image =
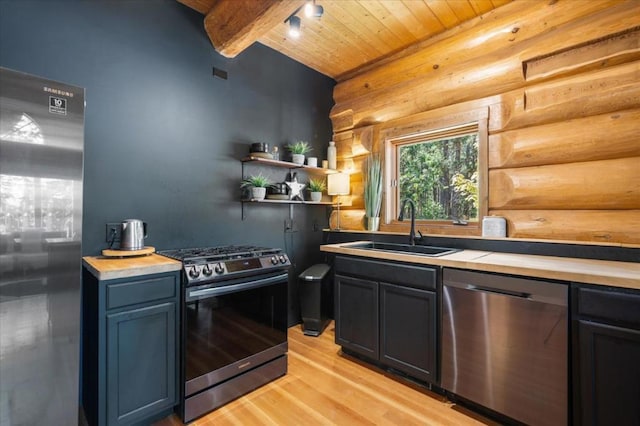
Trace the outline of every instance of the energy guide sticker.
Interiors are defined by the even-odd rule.
[[[67,100],[63,98],[53,96],[49,96],[49,112],[54,114],[65,115],[67,114]]]

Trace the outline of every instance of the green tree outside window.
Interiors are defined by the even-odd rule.
[[[478,216],[478,133],[432,140],[398,146],[398,180],[400,200],[407,198],[412,199],[416,206],[416,219],[429,220],[450,220],[454,219],[477,220]]]

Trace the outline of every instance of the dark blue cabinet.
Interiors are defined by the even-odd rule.
[[[175,404],[176,400],[176,338],[175,331],[177,305],[174,301],[107,315],[107,344],[106,367],[107,425],[130,424],[132,420],[145,418]]]
[[[83,277],[83,340],[82,405],[89,425],[120,425],[147,424],[169,413],[178,402],[178,364],[179,273],[175,272],[141,276],[130,278],[99,281],[85,269]]]
[[[385,364],[418,379],[433,383],[437,382],[436,371],[436,292],[384,283],[380,283],[380,361]]]
[[[640,345],[640,291],[628,289],[573,284],[572,289],[573,317],[573,400],[573,425],[640,425]]]
[[[336,343],[347,349],[373,359],[377,359],[379,350],[378,321],[378,282],[344,276],[336,274],[335,278],[336,308],[335,337]]]
[[[424,382],[437,383],[437,297],[436,293],[439,268],[343,256],[337,256],[334,263],[335,277],[335,329],[336,343],[342,346],[344,352],[363,357],[385,368],[399,372]]]

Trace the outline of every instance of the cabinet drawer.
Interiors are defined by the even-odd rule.
[[[106,285],[106,308],[107,310],[140,303],[151,302],[157,300],[175,297],[177,296],[178,283],[177,274],[141,280],[123,282],[110,284]]]
[[[422,289],[435,290],[437,281],[437,269],[428,267],[407,265],[363,259],[351,257],[337,256],[335,259],[335,273],[369,278],[381,282],[388,282]]]
[[[630,290],[614,289],[599,289],[588,287],[577,287],[577,311],[580,316],[590,317],[624,323],[633,326],[640,327],[640,296],[640,292]]]

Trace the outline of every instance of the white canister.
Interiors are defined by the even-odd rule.
[[[335,143],[334,141],[330,141],[329,146],[327,150],[327,154],[328,164],[329,169],[337,169],[337,152],[336,148]]]
[[[506,220],[504,217],[494,216],[487,216],[483,218],[482,225],[482,237],[506,237]]]
[[[317,167],[317,157],[308,157],[307,160],[307,165],[311,167]]]

